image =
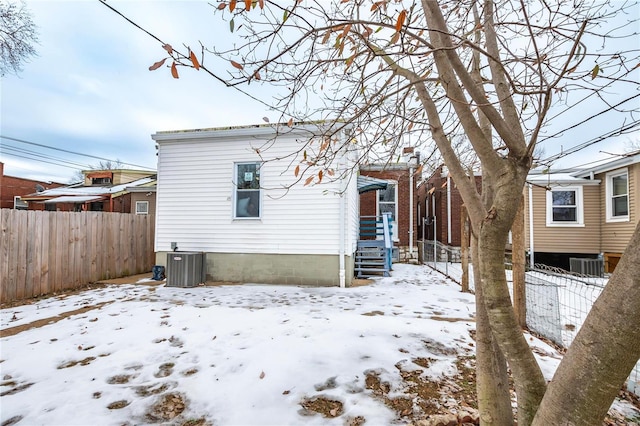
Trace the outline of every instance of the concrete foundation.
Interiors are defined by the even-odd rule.
[[[316,255],[217,253],[207,252],[206,258],[207,264],[207,281],[225,281],[249,283],[282,284],[320,286],[339,286],[339,255]],[[345,256],[345,265],[346,286],[350,286],[354,273],[354,256]],[[156,252],[156,264],[166,266],[167,252]]]

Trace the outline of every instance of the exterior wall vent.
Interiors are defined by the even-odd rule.
[[[170,252],[167,256],[167,272],[166,270],[167,280],[166,285],[174,287],[194,287],[206,281],[206,253],[202,252]]]
[[[580,258],[570,258],[570,271],[576,273],[584,275],[600,277],[604,277],[604,263],[602,259]]]

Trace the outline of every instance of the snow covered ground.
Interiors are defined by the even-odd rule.
[[[73,295],[50,298],[30,304],[0,310],[0,328],[3,332],[0,349],[0,420],[3,425],[126,425],[150,423],[236,425],[363,424],[402,424],[408,422],[380,398],[367,380],[374,376],[387,386],[388,398],[402,394],[402,373],[412,372],[433,380],[458,374],[459,357],[473,357],[474,306],[473,295],[461,293],[458,286],[426,266],[394,265],[393,277],[376,280],[374,284],[344,289],[262,285],[215,286],[184,289],[144,284],[114,285]],[[553,348],[532,337],[528,337],[548,380],[562,357]],[[303,407],[304,403],[319,397],[342,403],[328,418]],[[18,326],[29,328],[11,336]],[[26,327],[39,320],[38,327]]]

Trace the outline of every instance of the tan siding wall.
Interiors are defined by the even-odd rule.
[[[143,178],[153,174],[153,172],[142,172],[144,173],[136,172],[132,172],[124,170],[122,171],[114,171],[113,184],[116,185],[132,182]]]
[[[596,178],[601,179],[602,183],[601,199],[602,219],[602,252],[622,253],[627,245],[634,231],[640,217],[638,213],[638,200],[640,197],[640,185],[637,184],[640,180],[640,162],[628,167],[629,177],[629,204],[630,220],[625,222],[606,222],[606,206],[608,201],[606,191],[606,173],[596,175]]]
[[[151,191],[151,195],[146,195],[149,194],[145,192],[141,193],[133,192],[131,194],[131,213],[136,214],[136,201],[149,201],[148,210],[148,214],[155,215],[156,211],[156,193]]]
[[[550,228],[546,224],[546,189],[533,186],[533,215],[534,237],[534,252],[576,253],[595,254],[600,252],[600,229],[599,186],[583,186],[583,201],[584,227],[561,227],[555,226]],[[524,193],[525,201],[525,247],[530,248],[529,215],[529,200],[528,187],[525,187]]]

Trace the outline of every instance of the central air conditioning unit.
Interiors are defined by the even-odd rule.
[[[167,286],[176,287],[195,287],[206,281],[206,253],[202,252],[171,252],[167,254],[166,283]]]
[[[600,277],[604,277],[604,264],[603,259],[581,258],[570,258],[570,271],[576,273],[589,276]]]

